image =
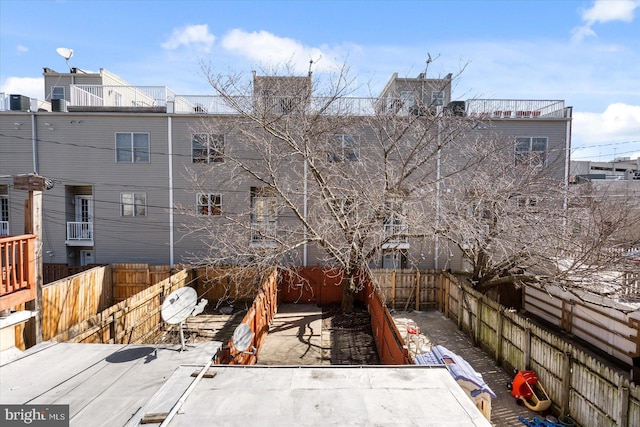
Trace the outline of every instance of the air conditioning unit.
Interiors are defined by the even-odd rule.
[[[449,112],[454,116],[463,117],[465,114],[466,105],[465,107],[465,101],[451,101],[446,107]]]
[[[52,99],[51,102],[51,106],[52,112],[67,112],[67,104],[65,99]]]
[[[10,111],[30,111],[30,98],[26,96],[22,95],[12,94],[10,97]]]

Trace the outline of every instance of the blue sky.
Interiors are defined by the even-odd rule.
[[[65,60],[56,54],[56,47],[75,49],[69,64],[92,72],[104,67],[133,84],[167,86],[180,94],[204,94],[212,92],[200,70],[201,60],[211,64],[216,71],[247,73],[262,66],[288,61],[301,73],[308,69],[310,57],[317,61],[313,67],[318,74],[346,61],[356,79],[356,95],[378,94],[393,72],[413,77],[424,70],[428,52],[435,59],[427,71],[433,77],[463,70],[454,87],[454,98],[562,99],[574,109],[572,158],[608,161],[614,157],[640,157],[640,0],[552,1],[309,1],[287,2],[261,1],[157,1],[0,0],[0,91],[43,98],[42,66],[65,71]]]

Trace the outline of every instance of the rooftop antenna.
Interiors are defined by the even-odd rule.
[[[181,341],[181,352],[186,350],[183,328],[183,324],[186,319],[201,313],[204,309],[207,303],[207,299],[202,299],[197,304],[197,293],[192,287],[182,287],[171,293],[164,301],[161,308],[161,314],[162,320],[169,324],[179,324],[179,329]]]
[[[433,62],[432,58],[429,52],[427,53],[428,57],[426,61],[426,64],[425,69],[424,76],[425,80],[427,76],[428,67],[431,62]]]
[[[69,64],[69,59],[73,56],[74,52],[73,49],[60,47],[56,49],[56,52],[66,60],[66,63],[69,68],[69,69],[71,73],[71,68]]]

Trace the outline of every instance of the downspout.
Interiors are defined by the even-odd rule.
[[[168,116],[168,126],[167,130],[168,136],[167,138],[168,142],[168,170],[169,200],[169,237],[170,259],[169,261],[171,270],[174,266],[174,193],[173,176],[172,141],[172,120],[171,116]]]
[[[572,123],[572,107],[567,107],[567,116],[568,118],[566,130],[565,145],[565,194],[563,204],[563,209],[565,213],[564,217],[565,227],[566,227],[568,204],[569,183],[570,175],[570,155],[571,145]]]
[[[308,253],[307,244],[308,244],[307,240],[308,236],[307,223],[307,217],[308,213],[307,200],[308,195],[307,192],[308,191],[307,186],[307,158],[303,159],[304,163],[304,168],[303,193],[304,191],[303,198],[303,214],[305,223],[304,226],[304,236],[303,257],[303,266],[306,267],[308,262]]]
[[[39,175],[39,165],[37,137],[36,122],[36,117],[34,111],[31,114],[31,124],[32,138],[33,172],[37,175]]]

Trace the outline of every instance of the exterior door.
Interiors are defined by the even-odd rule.
[[[93,200],[92,196],[79,195],[75,197],[75,214],[76,230],[80,239],[92,239],[93,206]]]
[[[80,266],[84,266],[96,263],[94,261],[93,251],[91,250],[81,250],[80,253]]]

